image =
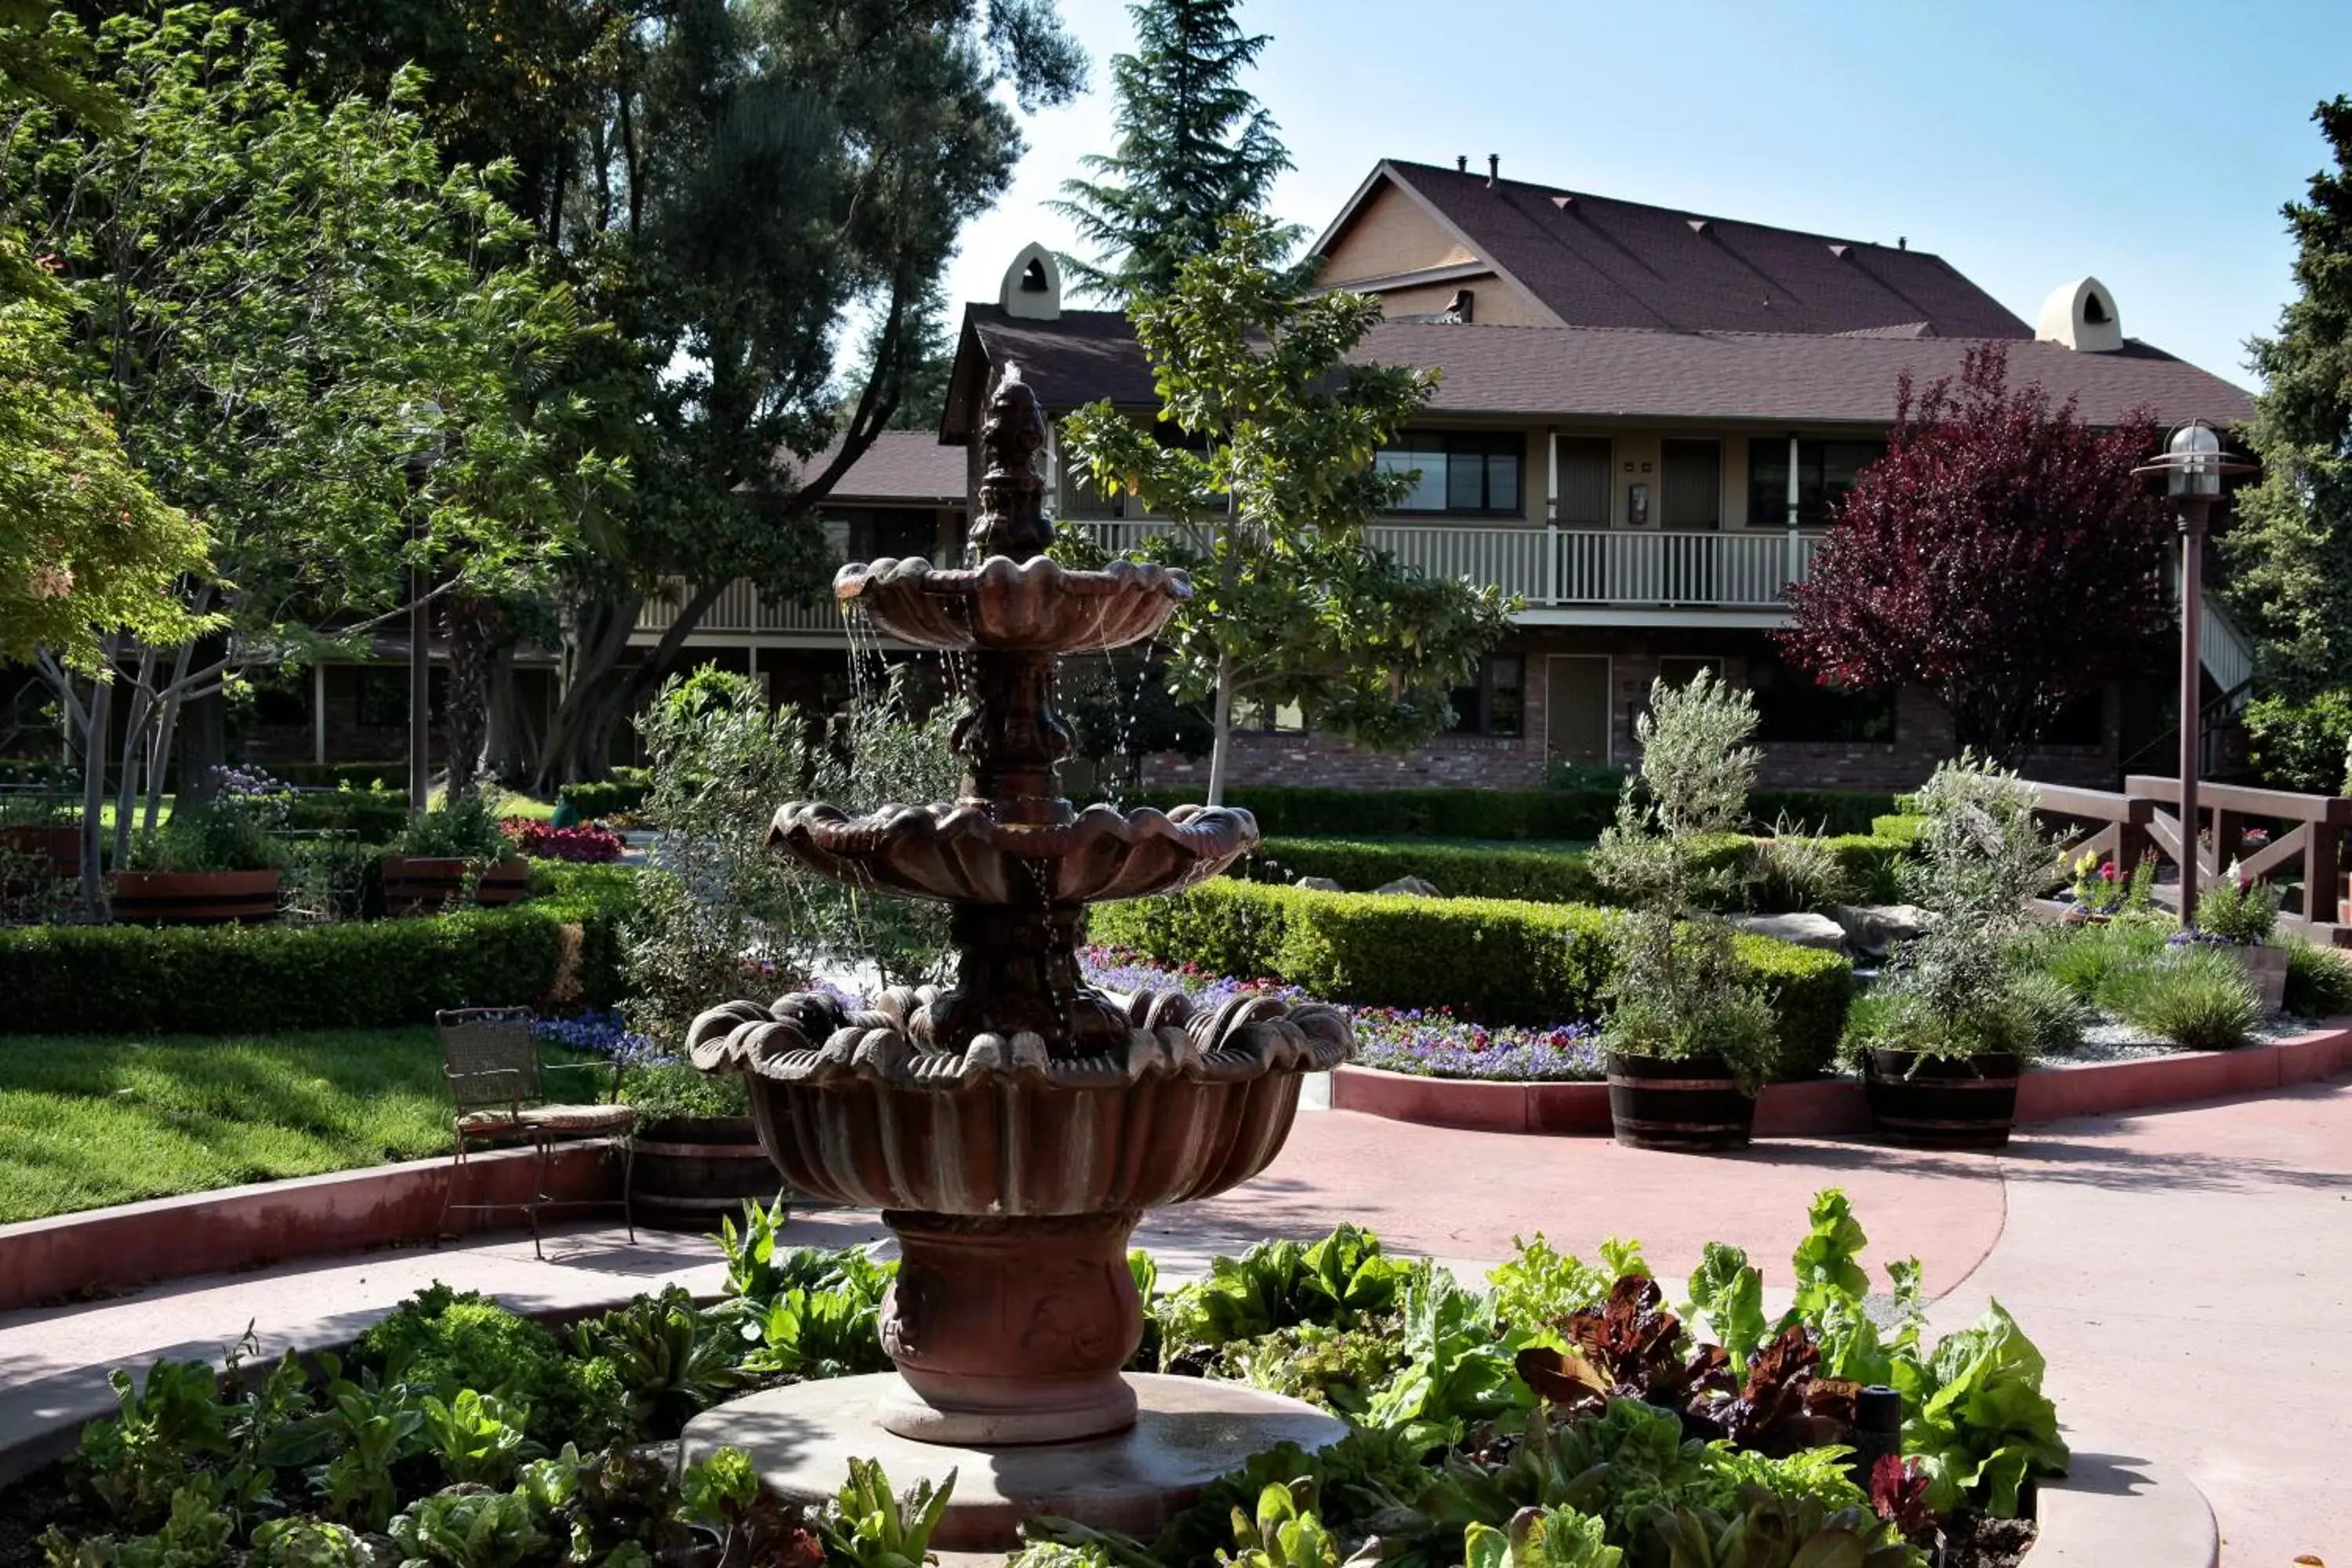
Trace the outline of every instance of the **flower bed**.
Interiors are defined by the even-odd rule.
[[[1610,1242],[1598,1264],[1557,1253],[1538,1234],[1477,1289],[1350,1226],[1310,1245],[1276,1240],[1213,1261],[1206,1279],[1166,1292],[1148,1255],[1133,1259],[1148,1329],[1131,1369],[1241,1381],[1322,1406],[1348,1422],[1349,1436],[1319,1455],[1278,1448],[1216,1482],[1149,1543],[1032,1519],[1020,1568],[1188,1568],[1215,1561],[1333,1568],[1377,1530],[1391,1559],[1430,1564],[1664,1563],[1675,1538],[1779,1542],[1758,1563],[1846,1563],[1918,1568],[1946,1542],[1998,1568],[2031,1538],[2029,1485],[2070,1462],[2031,1341],[1997,1304],[1976,1324],[1930,1343],[1916,1268],[1886,1270],[1891,1304],[1865,1313],[1864,1236],[1842,1194],[1819,1194],[1794,1262],[1801,1289],[1787,1314],[1765,1315],[1762,1275],[1737,1247],[1710,1246],[1683,1309],[1670,1308],[1633,1243]],[[666,1443],[709,1406],[766,1384],[886,1370],[876,1329],[894,1268],[862,1251],[790,1250],[777,1243],[781,1214],[752,1211],[726,1235],[726,1296],[704,1308],[677,1286],[555,1332],[478,1295],[429,1287],[339,1355],[286,1356],[269,1369],[174,1362],[115,1378],[121,1418],[91,1423],[72,1459],[0,1494],[0,1561],[120,1568],[289,1567],[398,1561],[425,1568],[760,1563],[807,1568],[923,1562],[945,1498],[924,1488],[898,1498],[875,1467],[856,1460],[836,1503],[805,1508],[761,1497],[750,1455],[719,1447],[679,1470]],[[1865,1417],[1855,1383],[1892,1385],[1900,1405]],[[1881,1458],[1848,1465],[1855,1443],[1877,1445]],[[1544,1549],[1505,1555],[1505,1531]]]
[[[1548,1027],[1489,1026],[1456,1018],[1448,1009],[1349,1008],[1356,1031],[1356,1064],[1427,1077],[1526,1081],[1594,1080],[1605,1076],[1594,1026],[1579,1022]],[[1125,949],[1097,946],[1084,950],[1081,955],[1088,983],[1108,990],[1181,989],[1208,1012],[1238,994],[1266,994],[1290,1003],[1309,999],[1302,988],[1270,980],[1244,981],[1215,973],[1197,964],[1169,965],[1156,963]]]
[[[608,863],[619,859],[627,848],[621,836],[608,827],[592,823],[561,826],[530,818],[509,816],[501,823],[502,830],[519,851],[527,857],[582,863]]]

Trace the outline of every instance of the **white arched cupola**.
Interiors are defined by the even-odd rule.
[[[1055,321],[1061,315],[1062,280],[1059,265],[1053,253],[1041,244],[1032,243],[1023,248],[1005,273],[1000,292],[1000,305],[1006,314],[1018,319]]]
[[[2111,291],[2095,278],[2086,276],[2053,291],[2042,304],[2036,331],[2038,340],[2058,342],[2077,352],[2109,353],[2119,351],[2124,343],[2119,317]]]

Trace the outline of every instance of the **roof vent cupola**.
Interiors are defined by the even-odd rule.
[[[2111,291],[2095,278],[2085,277],[2054,289],[2042,306],[2035,333],[2039,340],[2058,342],[2079,353],[2114,353],[2124,347],[2119,317]]]
[[[1008,316],[1025,320],[1056,321],[1062,313],[1062,279],[1059,266],[1052,252],[1037,242],[1024,247],[1006,271],[1001,289],[999,305]]]

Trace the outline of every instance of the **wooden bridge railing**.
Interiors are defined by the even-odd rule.
[[[2133,774],[2119,793],[2034,783],[2039,812],[2059,821],[2064,855],[2070,859],[2086,851],[2111,857],[2126,871],[2150,850],[2177,868],[2193,863],[2200,890],[2216,881],[2235,862],[2242,876],[2268,879],[2289,889],[2281,926],[2325,945],[2352,947],[2352,924],[2344,921],[2352,894],[2344,879],[2346,831],[2352,826],[2352,797],[2311,795],[2200,781],[2198,821],[2185,834],[2179,812],[2179,788],[2176,777]],[[2258,826],[2268,836],[2265,843],[2249,839]]]

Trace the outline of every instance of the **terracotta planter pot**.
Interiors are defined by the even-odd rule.
[[[264,923],[277,919],[281,874],[275,868],[257,871],[175,872],[117,872],[110,879],[110,904],[116,921],[157,924],[200,923]]]
[[[1610,1108],[1615,1141],[1629,1147],[1668,1152],[1708,1152],[1744,1150],[1751,1141],[1756,1101],[1742,1091],[1729,1066],[1721,1058],[1706,1057],[1675,1060],[1612,1051],[1608,1055]]]
[[[1987,1053],[1972,1058],[1922,1058],[1918,1052],[1874,1048],[1864,1063],[1864,1092],[1878,1131],[1892,1140],[1910,1146],[1943,1149],[1996,1149],[2006,1145],[2014,1121],[2021,1059],[2012,1053]]]
[[[640,1223],[701,1233],[716,1231],[721,1219],[740,1219],[744,1203],[772,1204],[783,1185],[775,1165],[769,1159],[751,1117],[670,1118],[643,1124],[635,1137],[633,1202]]]
[[[469,862],[461,858],[385,856],[381,862],[385,911],[394,916],[434,915],[462,897]],[[472,901],[478,906],[506,905],[520,901],[527,888],[530,863],[519,856],[510,856],[482,868]]]
[[[2275,1015],[2282,1010],[2288,973],[2289,954],[2284,948],[2262,945],[2246,945],[2225,949],[2236,956],[2259,996],[2264,1014]]]

